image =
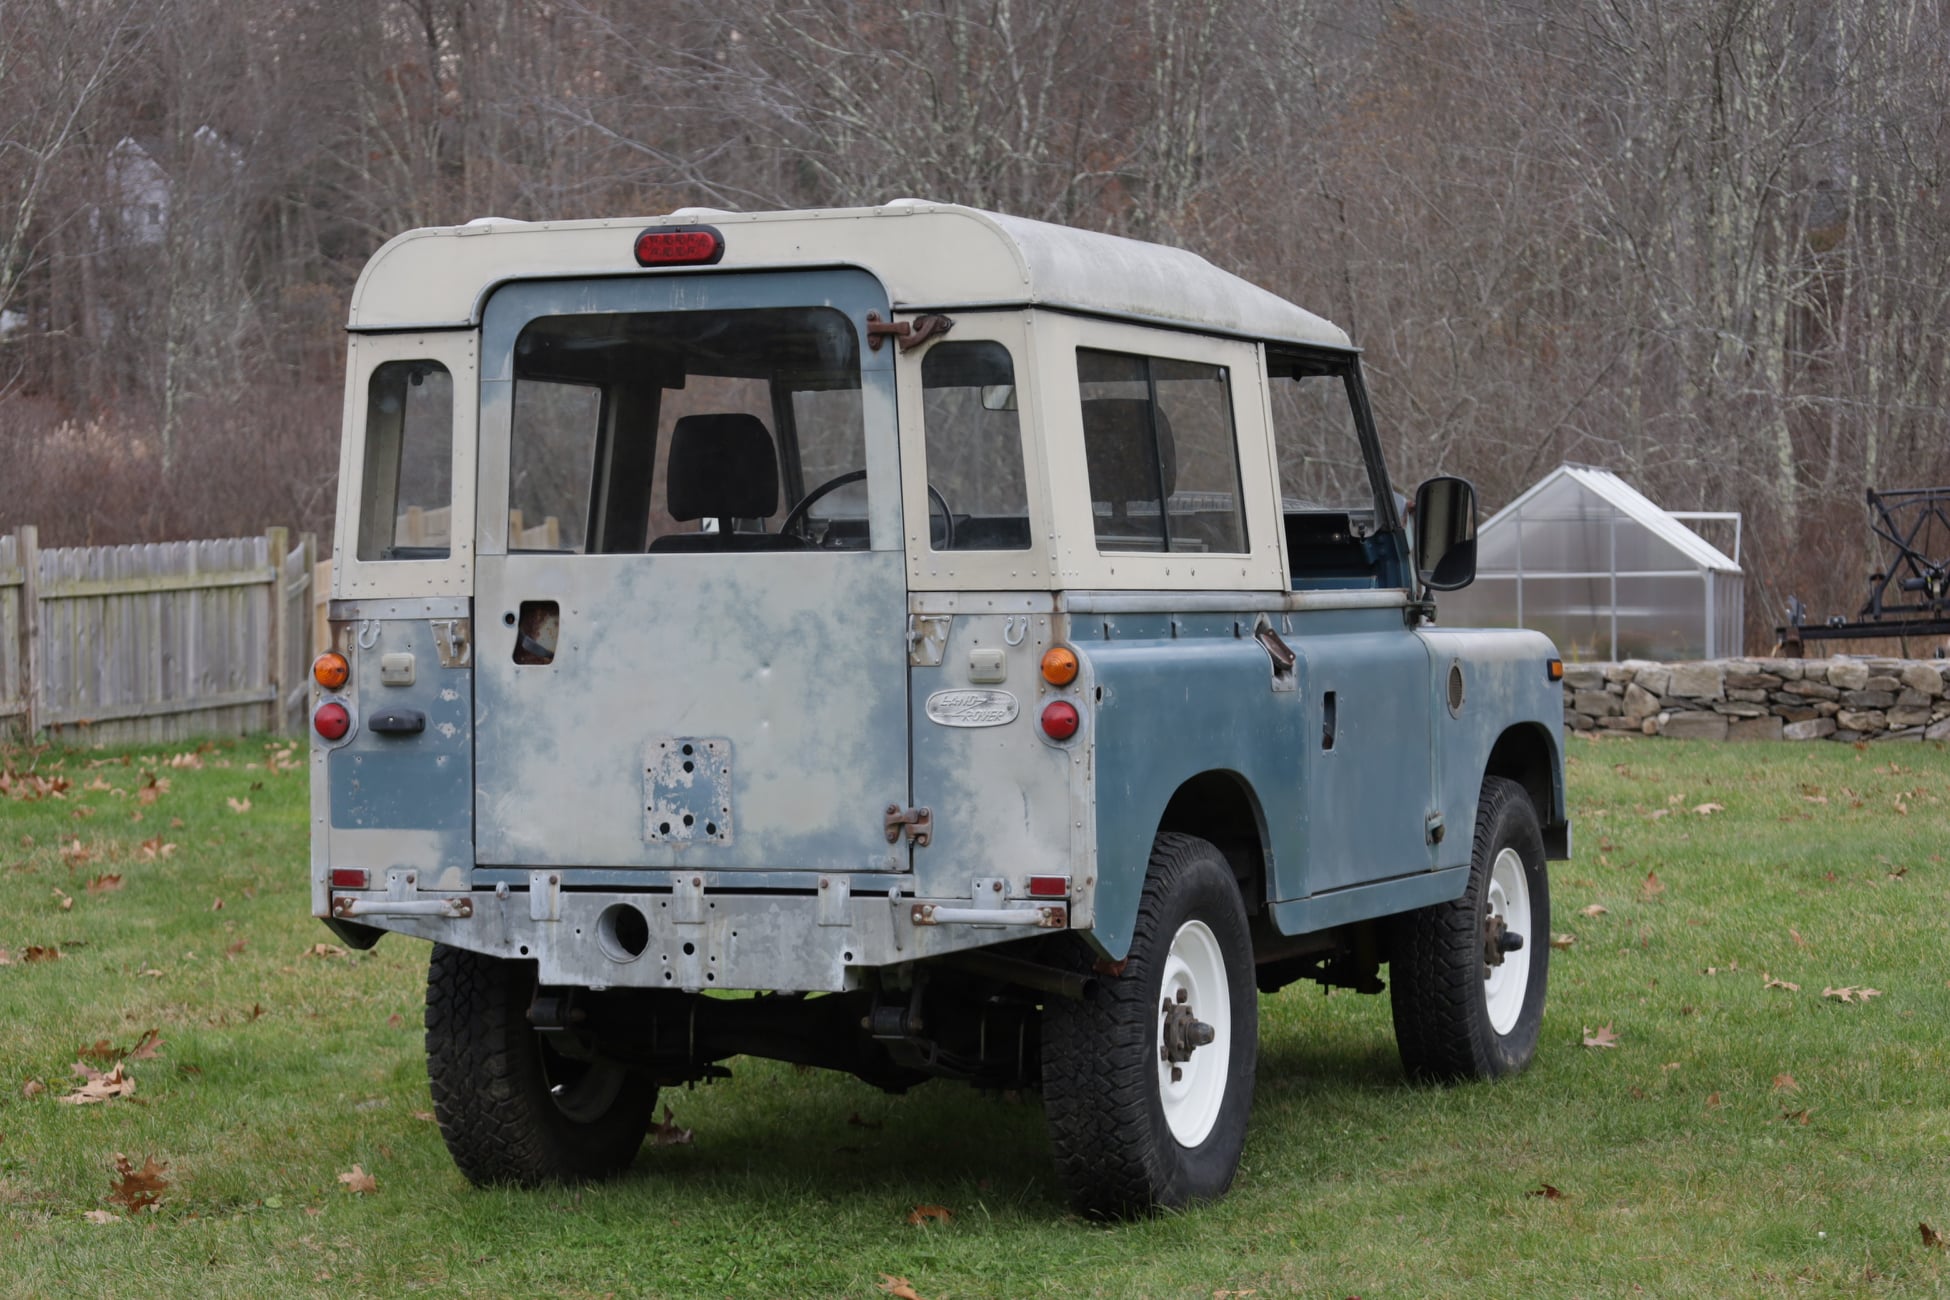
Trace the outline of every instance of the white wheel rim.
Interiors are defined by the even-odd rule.
[[[1158,1070],[1158,1087],[1164,1116],[1174,1138],[1183,1146],[1195,1147],[1204,1141],[1216,1123],[1227,1090],[1231,1035],[1229,990],[1221,946],[1210,928],[1200,920],[1188,920],[1175,933],[1166,957],[1153,1051]],[[1178,1002],[1180,991],[1194,1016],[1214,1030],[1213,1042],[1195,1048],[1187,1060],[1175,1063],[1164,1059],[1165,1008]]]
[[[1514,848],[1505,847],[1498,853],[1491,867],[1487,915],[1500,917],[1507,931],[1523,937],[1525,947],[1507,955],[1501,965],[1487,966],[1484,984],[1490,1025],[1498,1035],[1508,1034],[1515,1026],[1523,1009],[1535,945],[1545,937],[1534,934],[1526,875],[1522,858]]]

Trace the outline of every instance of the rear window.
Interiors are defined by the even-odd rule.
[[[510,454],[509,551],[613,553],[868,548],[864,425],[856,326],[837,309],[810,307],[688,312],[589,314],[541,317],[527,324],[516,341],[514,404]]]

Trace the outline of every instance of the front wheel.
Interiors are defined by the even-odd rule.
[[[1391,959],[1391,998],[1398,1046],[1406,1073],[1419,1080],[1442,1081],[1496,1077],[1521,1071],[1533,1059],[1539,1035],[1548,974],[1550,910],[1548,880],[1538,816],[1524,787],[1509,779],[1489,776],[1483,784],[1475,826],[1469,884],[1461,898],[1411,913],[1398,922]]]
[[[1154,844],[1130,951],[1119,975],[1098,979],[1091,996],[1081,1001],[1052,1000],[1043,1011],[1043,1084],[1048,1128],[1060,1178],[1076,1211],[1096,1217],[1123,1217],[1218,1197],[1228,1188],[1238,1167],[1251,1106],[1257,1050],[1257,1000],[1247,919],[1234,876],[1222,855],[1208,841],[1166,832]]]
[[[512,1184],[525,1187],[608,1178],[630,1167],[654,1115],[657,1090],[616,1064],[586,1061],[563,1055],[530,1025],[526,1015],[536,989],[535,963],[503,959],[436,944],[427,977],[426,1049],[435,1116],[457,1167],[475,1185]]]

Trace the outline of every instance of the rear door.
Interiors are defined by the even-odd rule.
[[[889,315],[885,290],[860,270],[656,274],[617,280],[509,284],[491,298],[484,317],[475,707],[477,860],[504,866],[845,871],[902,869],[907,855],[884,836],[886,808],[908,798],[905,616],[892,349],[870,350],[864,332],[868,311]]]

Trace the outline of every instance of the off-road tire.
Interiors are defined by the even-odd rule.
[[[537,984],[535,963],[503,959],[436,944],[429,964],[425,1040],[435,1117],[457,1167],[476,1186],[510,1184],[525,1187],[608,1178],[631,1166],[652,1120],[657,1094],[655,1086],[607,1067],[590,1067],[555,1056],[525,1018]],[[583,1113],[571,1114],[550,1090],[566,1080],[570,1097],[591,1068],[608,1071],[594,1094],[580,1097]]]
[[[1497,1078],[1524,1070],[1535,1055],[1545,999],[1550,949],[1550,914],[1548,878],[1537,813],[1523,785],[1494,775],[1483,782],[1474,829],[1469,886],[1461,898],[1407,914],[1394,926],[1389,979],[1395,1031],[1401,1060],[1409,1077],[1422,1083]],[[1513,849],[1520,859],[1531,914],[1523,948],[1504,959],[1530,962],[1528,978],[1514,1023],[1501,1034],[1492,1022],[1486,992],[1485,931],[1493,863],[1505,849]]]
[[[1080,1001],[1052,998],[1042,1013],[1042,1072],[1047,1126],[1060,1181],[1074,1210],[1089,1217],[1123,1218],[1221,1196],[1231,1184],[1243,1149],[1252,1100],[1257,1053],[1257,998],[1247,917],[1232,870],[1214,845],[1189,835],[1165,832],[1155,839],[1130,950],[1119,974],[1099,974],[1091,995]],[[1178,1142],[1165,1115],[1160,1077],[1161,999],[1171,944],[1184,926],[1196,920],[1208,928],[1223,962],[1229,1015],[1225,1079],[1209,1134],[1191,1147]]]

